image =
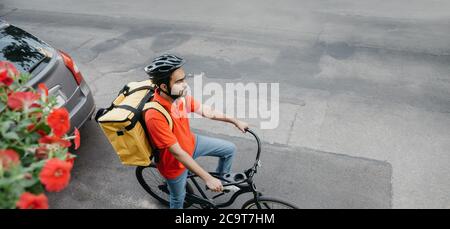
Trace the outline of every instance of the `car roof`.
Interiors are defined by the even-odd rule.
[[[9,26],[9,24],[5,21],[1,19],[0,20],[0,29],[2,29]]]

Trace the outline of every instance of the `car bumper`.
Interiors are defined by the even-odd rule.
[[[90,119],[96,108],[92,93],[87,84],[83,81],[76,91],[71,97],[67,103],[72,104],[72,109],[68,111],[70,115],[71,129],[69,133],[72,133],[74,130],[74,128],[80,128],[86,121]]]

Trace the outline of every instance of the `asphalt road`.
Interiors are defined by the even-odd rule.
[[[196,1],[196,5],[186,2],[164,1],[82,1],[51,0],[19,1],[3,0],[0,4],[0,17],[31,32],[54,46],[70,53],[77,62],[92,90],[98,107],[107,106],[121,87],[129,81],[146,79],[142,69],[154,56],[166,52],[175,52],[187,58],[186,70],[193,73],[206,72],[204,81],[222,84],[238,82],[280,83],[280,122],[277,128],[269,130],[258,130],[261,119],[245,119],[257,130],[264,142],[263,167],[258,177],[258,187],[268,195],[284,198],[306,208],[450,208],[450,153],[450,56],[450,3],[443,1],[428,2],[399,0],[381,3],[377,1],[284,1],[250,1],[242,2]],[[82,146],[78,151],[72,181],[68,189],[50,196],[53,208],[157,208],[161,207],[139,187],[131,167],[122,166],[96,124],[91,122],[82,127]],[[245,169],[252,162],[252,139],[241,135],[234,127],[200,119],[192,119],[192,126],[196,132],[219,137],[235,142],[240,150],[234,165],[235,170]],[[202,160],[201,164],[212,168],[214,161]]]

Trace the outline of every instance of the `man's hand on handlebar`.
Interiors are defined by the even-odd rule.
[[[249,124],[245,122],[235,119],[234,121],[234,125],[244,133],[245,133],[248,128],[249,128]]]
[[[223,186],[220,180],[216,178],[211,176],[211,177],[206,180],[205,181],[207,188],[215,192],[222,192],[223,190]]]

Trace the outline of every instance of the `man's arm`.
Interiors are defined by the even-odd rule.
[[[232,117],[226,115],[219,111],[214,110],[209,106],[203,104],[194,112],[196,113],[203,116],[203,117],[215,120],[231,123],[233,124],[239,129],[243,132],[249,127],[248,124]]]
[[[219,192],[223,191],[223,187],[221,181],[216,178],[212,176],[201,167],[187,152],[182,149],[178,143],[176,143],[169,147],[169,150],[176,159],[181,163],[188,169],[193,172],[197,175],[202,179],[204,180],[209,189],[213,190],[211,191]]]

